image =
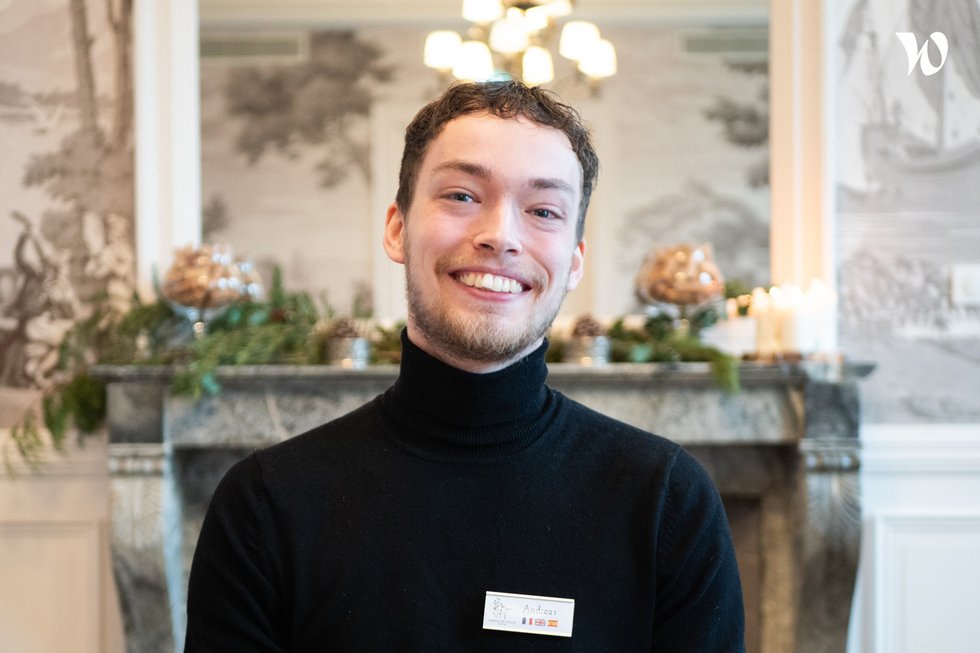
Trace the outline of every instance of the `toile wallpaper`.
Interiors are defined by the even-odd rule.
[[[877,370],[865,383],[865,419],[875,422],[979,422],[980,408],[980,308],[951,303],[950,278],[954,264],[980,264],[980,176],[980,42],[977,0],[836,0],[838,48],[831,59],[836,81],[837,254],[842,346],[850,357],[877,362]],[[53,379],[58,341],[72,324],[91,315],[96,305],[122,307],[132,290],[133,220],[130,0],[8,0],[0,2],[0,125],[5,150],[0,169],[0,387],[42,387]],[[346,32],[310,32],[308,58],[286,64],[204,57],[201,70],[205,240],[227,242],[266,268],[282,265],[288,285],[309,291],[342,312],[369,294],[376,244],[371,242],[372,211],[372,114],[379,104],[420,105],[440,91],[440,80],[419,62],[425,29],[373,26]],[[582,110],[598,139],[604,165],[590,217],[591,298],[570,305],[610,316],[636,310],[631,278],[649,249],[686,240],[712,242],[724,274],[752,285],[768,283],[767,81],[764,58],[694,51],[687,30],[618,24],[602,27],[620,50],[620,72],[593,95],[565,71],[553,87]],[[912,31],[921,43],[937,28],[949,36],[949,61],[933,76],[912,70],[895,32]]]
[[[123,311],[129,306],[134,279],[133,136],[133,99],[131,75],[131,0],[7,0],[0,3],[0,131],[4,148],[0,163],[0,387],[39,388],[50,384],[57,376],[58,345],[69,327],[96,311]]]
[[[879,365],[865,384],[866,420],[874,422],[980,422],[980,306],[957,306],[951,302],[951,274],[953,264],[980,264],[980,3],[974,0],[841,0],[838,78],[837,137],[838,253],[842,344],[851,354]],[[948,60],[938,72],[927,76],[919,66],[913,68],[895,32],[913,32],[920,47],[934,30],[945,33],[949,42]],[[926,54],[938,65],[939,54],[934,45]]]

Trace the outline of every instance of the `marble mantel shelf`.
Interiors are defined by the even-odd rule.
[[[702,362],[679,362],[675,363],[613,363],[596,366],[586,366],[570,363],[549,363],[549,381],[555,378],[622,379],[626,380],[657,379],[686,383],[712,383],[710,364]],[[830,363],[805,361],[801,362],[771,363],[742,362],[739,366],[740,379],[747,383],[772,383],[803,382],[809,379],[828,381],[850,377],[859,378],[867,376],[875,368],[873,363],[857,361]],[[229,379],[250,377],[266,379],[321,378],[379,378],[392,380],[398,376],[397,365],[373,365],[357,369],[331,365],[306,365],[264,364],[224,366],[217,367],[217,377]],[[133,364],[135,365],[98,365],[93,368],[93,374],[107,381],[167,381],[172,379],[180,368],[174,366]]]
[[[860,413],[857,382],[873,370],[871,363],[808,363],[740,364],[741,392],[727,395],[718,388],[707,363],[578,365],[550,364],[548,383],[570,397],[614,417],[680,442],[703,463],[726,500],[745,581],[748,651],[781,653],[843,650],[856,569],[860,527],[857,479]],[[202,518],[215,485],[228,467],[252,449],[278,442],[346,413],[385,391],[398,375],[398,366],[372,366],[362,369],[306,365],[228,366],[216,370],[222,391],[195,402],[168,391],[177,369],[167,366],[97,366],[93,372],[108,383],[109,466],[112,489],[113,564],[123,611],[129,651],[170,651],[182,645],[186,575]]]
[[[572,398],[619,419],[686,444],[763,443],[794,443],[803,439],[854,440],[859,416],[853,382],[867,375],[874,367],[868,363],[742,363],[739,368],[741,391],[730,395],[719,390],[708,363],[677,363],[617,363],[592,367],[563,363],[549,364],[548,383]],[[171,366],[96,366],[93,373],[109,383],[109,403],[118,409],[108,411],[112,442],[166,442],[179,447],[227,445],[264,446],[302,432],[354,408],[384,391],[397,378],[398,366],[389,365],[352,369],[326,365],[251,365],[219,367],[215,374],[224,391],[195,403],[183,396],[171,395],[166,390],[178,369]],[[161,412],[165,403],[169,409],[165,420]]]

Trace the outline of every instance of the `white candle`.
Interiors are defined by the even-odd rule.
[[[774,302],[776,309],[780,347],[783,352],[802,354],[812,352],[814,345],[814,332],[813,323],[802,290],[794,284],[783,284],[774,295]]]
[[[814,279],[807,291],[806,300],[813,317],[814,331],[814,346],[813,351],[817,353],[836,353],[838,349],[837,334],[837,299],[835,293],[823,282],[819,279]]]
[[[778,352],[777,326],[772,308],[772,300],[764,288],[755,288],[752,293],[752,301],[750,307],[750,315],[755,318],[756,326],[756,351],[763,356],[771,356]]]
[[[791,350],[790,347],[796,344],[790,341],[794,338],[791,324],[787,324],[791,312],[788,300],[784,290],[786,286],[775,286],[770,288],[769,293],[771,300],[771,310],[775,326],[777,345],[776,349],[780,354]]]

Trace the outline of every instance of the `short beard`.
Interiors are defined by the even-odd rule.
[[[548,333],[565,297],[567,287],[550,299],[552,305],[545,305],[531,320],[513,328],[503,326],[491,310],[479,315],[453,313],[445,306],[440,306],[438,298],[433,305],[427,305],[422,293],[415,291],[412,268],[406,255],[406,271],[408,312],[413,325],[435,349],[455,359],[491,363],[511,361]],[[447,262],[440,261],[437,272],[444,273],[444,269],[451,269]]]

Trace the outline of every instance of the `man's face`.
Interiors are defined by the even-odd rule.
[[[429,145],[418,174],[413,200],[406,217],[392,204],[387,213],[385,249],[393,260],[406,265],[409,308],[408,322],[409,338],[423,350],[462,369],[484,372],[501,368],[533,351],[541,342],[567,293],[578,285],[583,273],[584,242],[575,240],[581,193],[581,168],[568,139],[561,131],[523,120],[501,119],[488,114],[468,114],[450,121]]]

